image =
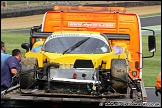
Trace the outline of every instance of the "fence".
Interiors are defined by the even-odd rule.
[[[122,2],[120,1],[1,1],[1,7],[10,7],[19,6],[34,5],[40,5],[44,4],[42,5],[51,4],[64,4],[62,5],[68,4],[66,5],[71,4],[92,4],[99,3],[103,4],[101,3],[115,2]],[[125,2],[124,0],[123,2]]]
[[[161,1],[1,1],[1,19],[3,18],[7,18],[16,17],[25,16],[34,15],[43,14],[48,11],[53,9],[53,6],[57,5],[70,6],[93,6],[110,7],[129,7],[144,6],[161,5]],[[5,3],[7,4],[4,4]],[[3,5],[5,6],[2,6]]]
[[[10,7],[21,6],[34,5],[44,5],[53,3],[57,3],[59,1],[1,1],[1,7]],[[64,0],[64,2],[65,2],[65,1]]]

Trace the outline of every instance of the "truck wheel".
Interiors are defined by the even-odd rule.
[[[123,93],[121,94],[127,93],[128,81],[128,70],[129,72],[126,61],[125,59],[113,59],[111,62],[111,79],[113,84],[112,87],[119,93]]]
[[[29,57],[27,58],[23,58],[22,60],[22,64],[20,72],[22,75],[20,75],[20,89],[26,89],[33,84],[36,80],[35,76],[35,72],[37,69],[37,67],[38,63],[36,58]],[[25,71],[30,71],[28,72],[29,73],[23,74],[23,72],[27,72]],[[28,70],[32,70],[30,69],[34,69],[35,70],[31,71]]]

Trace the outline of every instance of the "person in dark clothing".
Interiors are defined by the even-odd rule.
[[[17,73],[20,68],[21,64],[20,63],[22,59],[22,55],[20,50],[18,49],[14,49],[12,52],[12,56],[9,57],[5,60],[3,65],[1,69],[1,92],[9,88],[10,87],[11,87],[17,84],[18,83],[14,84],[16,83],[12,83],[12,77]],[[1,102],[1,107],[10,107],[11,105],[11,103],[7,101],[8,102]]]

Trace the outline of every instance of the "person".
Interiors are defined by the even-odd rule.
[[[13,82],[15,83],[12,82],[12,78],[19,70],[21,65],[20,63],[22,59],[22,55],[20,50],[18,49],[14,49],[12,52],[12,56],[9,57],[5,60],[3,66],[2,64],[1,75],[1,92],[17,84],[18,83]],[[7,101],[8,102],[1,102],[1,106],[4,107],[9,107],[11,106],[11,102]]]
[[[155,91],[156,96],[158,96],[158,93],[162,94],[161,93],[161,73],[160,71],[156,78]]]
[[[11,56],[11,55],[6,53],[6,47],[4,42],[2,40],[1,43],[1,69],[4,62],[7,58]]]

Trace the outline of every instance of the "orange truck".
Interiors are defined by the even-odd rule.
[[[29,43],[22,43],[22,48],[26,49],[25,57],[22,61],[22,68],[19,73],[20,79],[20,84],[9,89],[0,99],[3,100],[18,101],[22,103],[27,101],[38,102],[38,101],[45,102],[68,102],[93,103],[90,105],[111,106],[131,105],[133,106],[137,105],[144,106],[147,102],[147,96],[142,76],[143,58],[149,58],[153,57],[156,50],[155,33],[153,30],[147,29],[142,29],[139,16],[134,13],[127,13],[125,7],[97,7],[75,6],[54,6],[53,10],[47,11],[44,15],[42,23],[40,26],[33,26],[31,29]],[[141,30],[147,30],[152,31],[152,34],[148,36],[148,42],[149,52],[153,54],[145,57],[142,52],[142,37]]]

